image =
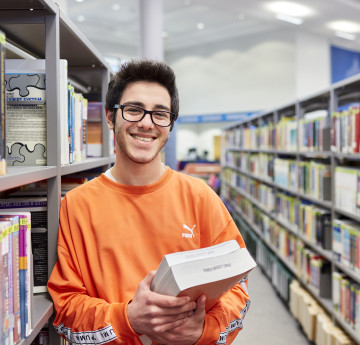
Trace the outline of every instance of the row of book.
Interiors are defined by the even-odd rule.
[[[254,224],[262,235],[264,241],[274,248],[277,253],[281,257],[297,272],[297,276],[305,282],[311,285],[320,297],[330,298],[331,290],[331,263],[306,246],[294,233],[290,232],[271,217],[255,206],[248,200],[239,194],[234,200],[236,200],[236,204],[250,222]]]
[[[296,233],[303,236],[308,242],[325,250],[332,251],[335,260],[339,262],[356,273],[360,273],[360,227],[356,221],[347,219],[335,219],[331,223],[331,213],[329,209],[322,208],[308,201],[299,199],[287,193],[278,193],[274,194],[270,187],[261,185],[259,189],[264,191],[256,194],[248,192],[256,201],[258,205],[254,205],[253,201],[249,200],[249,196],[238,193],[229,186],[224,186],[224,194],[231,198],[250,220],[259,227],[265,238],[278,247],[275,240],[268,236],[276,225],[276,222],[270,215],[276,216],[278,220],[283,222]],[[242,184],[246,193],[247,185]],[[273,201],[273,196],[275,196],[275,204]]]
[[[360,315],[359,302],[359,285],[341,273],[331,274],[331,263],[308,248],[300,241],[295,239],[293,235],[278,229],[278,237],[287,237],[295,254],[291,256],[283,252],[277,253],[287,259],[289,263],[294,266],[298,277],[304,285],[311,286],[312,291],[322,298],[331,299],[336,313],[360,335],[359,320]],[[287,296],[287,290],[290,294],[289,306],[292,314],[299,322],[309,340],[316,344],[342,344],[351,345],[356,343],[340,328],[335,325],[330,317],[318,303],[298,282],[277,259],[272,250],[268,249],[266,243],[257,240],[256,259],[258,264],[264,268],[265,272],[274,283],[274,287],[282,292],[283,296]],[[266,242],[275,247],[278,241],[267,237]],[[249,226],[243,221],[240,228],[247,234]],[[266,216],[268,220],[264,223],[270,224],[271,219]],[[261,217],[260,211],[257,217]]]
[[[306,194],[317,199],[328,201],[331,200],[332,195],[331,190],[331,169],[330,165],[318,163],[314,161],[307,162],[303,161],[299,162],[299,161],[276,158],[274,160],[274,182],[279,185],[279,186]]]
[[[305,289],[301,285],[295,278],[290,285],[290,297],[289,308],[291,313],[301,326],[309,341],[317,345],[355,345],[355,343],[342,329],[335,325],[331,317]]]
[[[1,277],[0,296],[1,300],[0,309],[0,320],[1,328],[0,332],[1,344],[16,344],[29,335],[31,331],[31,269],[30,265],[31,261],[31,238],[30,234],[31,228],[31,216],[30,212],[25,212],[6,210],[0,210],[0,242],[1,248],[0,265]]]
[[[332,283],[333,287],[332,298],[334,309],[338,316],[352,328],[360,335],[360,285],[348,277],[344,273],[334,271],[332,274]]]
[[[334,255],[335,261],[340,262],[348,268],[352,270],[357,274],[360,274],[360,227],[358,223],[352,220],[346,219],[334,219],[332,225],[332,248]]]
[[[262,153],[252,153],[233,151],[227,151],[223,163],[222,161],[223,166],[227,166],[237,168],[250,173],[261,178],[269,181],[273,181],[274,155]]]
[[[322,109],[315,111],[306,113],[303,118],[299,120],[299,145],[298,147],[300,152],[317,152],[330,151],[330,143],[331,134],[327,110]]]
[[[6,198],[0,199],[0,233],[2,258],[0,256],[0,267],[2,274],[0,293],[1,302],[0,307],[0,321],[3,331],[0,335],[0,344],[15,344],[30,335],[32,330],[31,309],[37,307],[32,305],[32,295],[47,292],[46,286],[48,278],[48,245],[47,222],[48,218],[47,211],[47,188],[45,180],[25,186],[21,189],[8,191]],[[77,186],[88,181],[88,177],[68,175],[62,178],[62,197],[70,190]],[[39,341],[44,339],[44,333],[38,334]],[[99,175],[95,171],[94,176]]]
[[[335,152],[343,153],[348,154],[355,153],[359,153],[360,141],[360,109],[359,104],[353,104],[353,105],[345,107],[345,109],[334,112],[331,114],[332,130],[331,150]]]
[[[330,201],[332,197],[332,188],[331,167],[329,164],[325,164],[314,161],[299,161],[280,158],[276,158],[272,155],[262,154],[250,154],[242,152],[232,152],[227,154],[227,162],[226,166],[231,168],[240,169],[247,173],[251,174],[256,178],[266,181],[273,182],[284,188],[294,190],[320,200]],[[338,183],[345,184],[343,180],[337,179]],[[341,186],[339,189],[343,190]],[[350,183],[348,180],[346,183]]]
[[[47,142],[47,113],[45,59],[36,60],[20,59],[5,59],[5,94],[6,98],[5,121],[5,141],[7,149],[6,158],[8,166],[19,165],[47,165],[47,154],[46,150]],[[66,60],[60,59],[59,99],[60,107],[61,164],[67,164],[80,161],[86,158],[86,131],[88,112],[88,102],[81,93],[75,92],[75,89],[68,80],[68,66]]]
[[[308,201],[299,199],[286,193],[276,193],[275,212],[279,220],[283,221],[290,227],[301,234],[311,243],[325,250],[332,250],[336,259],[347,267],[355,271],[360,273],[360,230],[357,222],[349,220],[344,220],[335,219],[331,225],[331,214],[330,210],[322,208]],[[267,216],[263,214],[265,209],[269,213],[273,212],[271,208],[272,203],[264,204],[269,198],[256,198],[262,208],[259,212],[261,217],[267,220]],[[246,202],[246,198],[234,196],[236,201],[241,199],[239,206],[249,214],[254,212],[251,211],[254,207],[250,201]]]
[[[259,265],[264,268],[265,272],[274,283],[274,287],[282,293],[282,297],[288,295],[283,291],[290,291],[290,297],[289,306],[292,313],[299,322],[310,341],[316,344],[346,344],[351,345],[356,343],[341,329],[335,325],[331,319],[308,292],[302,288],[297,280],[293,280],[293,276],[277,259],[272,249],[268,249],[267,244],[277,248],[277,254],[287,260],[288,264],[293,266],[298,278],[302,283],[311,288],[313,294],[317,294],[321,298],[332,302],[335,311],[339,317],[360,335],[360,286],[342,273],[336,272],[331,273],[331,263],[307,247],[292,234],[277,226],[271,218],[255,210],[253,223],[260,229],[269,229],[263,233],[266,242],[256,240],[256,258]],[[241,222],[240,227],[241,231],[246,233],[250,231],[246,222]],[[252,236],[244,236],[244,238],[254,237]]]
[[[335,169],[335,205],[339,208],[351,213],[360,215],[360,169],[356,168],[349,167],[337,166]]]
[[[282,117],[275,127],[275,145],[274,149],[279,150],[292,152],[297,150],[298,133],[297,128],[298,127],[296,117]]]
[[[289,271],[278,259],[270,249],[261,241],[257,241],[256,261],[263,269],[266,275],[267,275],[278,294],[286,303],[289,301],[289,286],[292,280],[293,276]]]
[[[256,259],[257,264],[260,266],[268,277],[281,298],[287,303],[289,299],[289,285],[292,280],[293,276],[289,271],[278,259],[270,249],[261,241],[259,237],[241,217],[235,216],[235,221],[237,224],[243,237],[248,249]]]
[[[228,146],[239,147],[245,149],[253,149],[270,150],[274,149],[286,151],[313,152],[326,152],[330,151],[348,154],[359,153],[360,145],[360,108],[358,103],[341,106],[338,111],[333,112],[330,117],[327,109],[323,109],[305,113],[303,117],[297,120],[295,116],[287,117],[281,117],[277,124],[274,125],[273,121],[266,121],[262,123],[240,126],[225,132],[225,141]]]
[[[5,59],[5,45],[6,39],[4,34],[0,31],[0,76],[3,81],[0,86],[0,175],[6,174],[6,166],[38,166],[47,164],[47,111],[46,88],[46,61],[42,59]],[[82,161],[88,157],[102,157],[102,138],[103,106],[101,102],[88,102],[82,93],[76,91],[68,77],[68,64],[66,59],[59,59],[59,95],[60,139],[61,145],[60,152],[62,165]],[[114,138],[111,132],[109,141],[110,149],[109,154],[114,153]]]

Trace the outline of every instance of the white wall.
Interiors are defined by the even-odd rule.
[[[220,43],[204,45],[185,50],[168,52],[165,55],[165,60],[174,70],[176,74],[180,100],[180,116],[260,110],[269,109],[294,100],[296,93],[296,35],[292,32],[278,32],[236,38]],[[200,154],[204,150],[209,150],[209,158],[213,159],[213,136],[221,134],[221,128],[226,124],[212,123],[194,125],[184,124],[179,124],[177,128],[177,159],[179,160],[185,157],[189,147],[197,147]]]
[[[180,98],[180,111],[182,115],[227,112],[234,112],[243,110],[266,109],[294,99],[295,93],[295,80],[296,48],[295,35],[291,32],[274,32],[272,33],[235,38],[221,43],[203,45],[189,49],[165,53],[165,61],[175,70]]]
[[[322,90],[329,89],[331,82],[331,70],[330,43],[326,38],[303,32],[299,32],[296,36],[296,96],[301,99]]]

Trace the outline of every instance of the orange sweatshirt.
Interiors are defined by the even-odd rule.
[[[99,177],[67,193],[61,204],[59,233],[58,238],[58,260],[53,270],[48,283],[48,289],[54,302],[56,313],[54,325],[58,333],[74,344],[117,344],[140,345],[141,342],[127,320],[126,307],[133,297],[140,282],[148,272],[157,268],[163,256],[168,253],[194,249],[208,246],[232,239],[236,239],[241,247],[245,246],[242,238],[230,215],[217,195],[201,180],[173,171],[168,167],[162,177],[153,184],[145,186],[125,186],[112,181],[103,174]],[[230,344],[243,325],[243,319],[250,304],[246,281],[238,284],[223,296],[219,302],[206,314],[203,334],[197,343],[198,345],[221,344]]]

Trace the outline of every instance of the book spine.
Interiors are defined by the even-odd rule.
[[[3,327],[1,328],[2,338],[2,344],[10,344],[10,317],[9,294],[9,259],[10,259],[9,254],[9,241],[8,237],[10,236],[10,226],[4,222],[1,222],[1,231],[2,247],[1,245],[2,253],[1,251],[2,257],[2,291],[3,293],[1,297],[3,301],[2,306],[3,304],[2,323]]]
[[[6,108],[5,103],[5,47],[6,37],[4,33],[0,30],[0,175],[5,175],[7,170],[6,156],[5,125],[5,119],[6,117],[5,112]]]
[[[22,215],[21,214],[19,221],[20,225],[19,230],[19,271],[20,293],[20,304],[21,326],[21,337],[22,339],[26,338],[27,334],[28,305],[27,301],[30,287],[27,284],[28,265],[26,248],[27,246],[27,217]]]
[[[16,344],[20,341],[21,337],[21,326],[20,303],[20,295],[19,272],[19,221],[17,216],[13,222],[12,245],[12,266],[13,288],[13,303],[14,325],[13,335],[14,339],[14,344]]]

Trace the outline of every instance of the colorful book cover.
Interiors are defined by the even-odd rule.
[[[11,224],[11,231],[10,235],[11,239],[11,245],[9,241],[9,245],[11,246],[11,254],[12,278],[12,291],[9,292],[12,296],[12,314],[13,340],[14,344],[16,344],[20,341],[21,337],[21,326],[20,303],[20,295],[19,272],[19,216],[11,216],[0,214],[0,221],[9,221]]]
[[[47,257],[47,231],[42,233],[42,239],[38,239],[39,235],[35,234],[36,229],[47,229],[47,197],[29,198],[23,197],[25,198],[13,198],[0,200],[0,211],[3,212],[6,210],[6,212],[31,212],[31,243],[28,247],[28,251],[32,249],[33,261],[32,274],[34,283],[33,288],[33,293],[47,292],[46,287],[48,267]],[[42,241],[40,251],[33,246]],[[30,230],[28,230],[28,234],[30,234]],[[45,249],[46,253],[43,253]]]
[[[19,278],[20,300],[20,308],[21,330],[21,338],[23,339],[30,335],[31,329],[31,306],[30,283],[30,278],[31,270],[29,266],[31,249],[31,216],[30,212],[10,212],[6,211],[4,212],[0,212],[0,217],[13,216],[19,217]]]
[[[6,104],[6,135],[7,157],[7,164],[13,166],[37,166],[46,165],[46,85],[45,60],[7,59],[5,65],[5,82]]]
[[[1,334],[1,344],[9,344],[10,340],[10,314],[9,293],[10,289],[9,272],[9,240],[11,225],[11,223],[6,221],[0,221],[1,252],[2,260],[1,259],[2,264],[1,268],[2,278],[1,290],[2,294],[1,296],[3,303],[1,304],[2,310],[0,317],[2,321],[2,326],[0,330]],[[11,335],[12,337],[12,330]]]
[[[0,226],[2,241],[3,270],[4,294],[4,303],[3,336],[4,344],[10,344],[10,340],[12,343],[13,335],[13,313],[12,290],[12,261],[11,257],[12,253],[12,235],[11,237],[12,226],[11,222],[3,220],[2,222],[0,219]]]

